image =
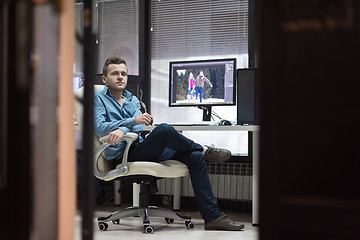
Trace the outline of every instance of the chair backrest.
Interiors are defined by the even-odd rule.
[[[80,128],[80,130],[82,130],[83,124],[83,95],[84,89],[83,87],[78,89],[75,93],[76,98],[75,107],[75,118]],[[114,168],[114,166],[113,165],[108,163],[105,159],[104,153],[102,153],[102,155],[98,158],[96,163],[95,164],[96,167],[99,172],[107,172]],[[99,138],[94,134],[94,149],[96,149],[100,144]],[[103,90],[104,86],[105,85],[94,85],[94,92],[98,92]]]

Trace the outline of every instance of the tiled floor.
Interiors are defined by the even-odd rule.
[[[186,228],[183,222],[177,221],[171,224],[167,224],[162,218],[150,218],[151,224],[154,228],[154,234],[143,234],[143,227],[141,218],[135,217],[122,220],[120,225],[115,225],[111,223],[106,231],[99,230],[96,220],[97,216],[105,216],[114,211],[119,209],[115,207],[110,206],[106,207],[97,207],[94,216],[94,239],[97,240],[134,239],[138,240],[145,239],[168,240],[184,240],[188,239],[195,240],[209,240],[222,239],[231,240],[235,239],[250,240],[258,240],[258,228],[251,225],[251,215],[242,213],[233,213],[227,212],[231,219],[243,222],[246,228],[242,231],[231,232],[225,231],[204,231],[204,224],[198,212],[180,212],[184,215],[191,215],[192,219],[195,223],[196,227],[190,230]],[[81,240],[81,222],[80,211],[76,217],[75,240]]]

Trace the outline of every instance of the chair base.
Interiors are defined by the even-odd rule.
[[[129,207],[112,213],[106,217],[98,217],[98,223],[99,229],[104,231],[107,230],[108,226],[107,222],[111,221],[115,224],[120,224],[120,220],[129,217],[136,217],[141,216],[143,220],[144,228],[144,233],[153,233],[154,229],[150,224],[149,216],[154,217],[164,217],[166,222],[170,224],[174,222],[174,220],[179,220],[185,222],[185,226],[189,229],[193,229],[195,227],[195,223],[192,221],[190,216],[182,216],[169,209],[162,208],[154,206],[148,206],[147,208],[133,207]]]
[[[153,233],[154,229],[150,224],[149,216],[156,217],[164,217],[167,223],[171,223],[175,220],[185,221],[185,225],[188,229],[192,229],[195,227],[195,223],[192,221],[190,216],[182,216],[169,209],[162,208],[154,206],[149,206],[149,193],[154,193],[158,191],[156,183],[156,177],[150,176],[130,176],[122,179],[124,182],[129,181],[128,183],[136,182],[136,183],[140,184],[139,201],[139,207],[129,207],[112,213],[106,217],[98,217],[98,223],[99,229],[104,231],[107,230],[108,226],[107,222],[111,221],[115,224],[120,224],[120,220],[128,217],[132,217],[141,216],[143,220],[144,228],[144,233]]]

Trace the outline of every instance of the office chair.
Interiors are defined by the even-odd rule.
[[[139,206],[134,206],[119,210],[105,217],[100,217],[97,219],[99,229],[105,231],[108,227],[108,222],[115,224],[120,224],[120,220],[129,217],[141,216],[143,221],[144,233],[153,233],[154,229],[150,222],[149,217],[163,217],[168,224],[172,223],[176,220],[185,221],[185,226],[189,229],[193,229],[195,225],[190,216],[182,216],[169,209],[161,208],[154,206],[149,206],[149,193],[156,193],[157,189],[156,180],[163,178],[177,178],[189,175],[187,165],[175,160],[169,160],[158,163],[144,161],[128,162],[128,153],[131,145],[139,136],[135,133],[128,132],[121,141],[126,141],[126,145],[121,164],[115,166],[107,162],[104,157],[104,151],[109,145],[106,141],[106,136],[99,138],[95,135],[94,137],[95,149],[93,164],[94,162],[94,175],[99,179],[106,181],[110,181],[120,179],[122,183],[135,183],[140,184],[139,202]],[[82,124],[83,108],[82,102],[83,94],[83,87],[75,92],[76,99],[75,110],[75,117],[81,129]],[[94,85],[94,92],[103,90],[104,85]]]

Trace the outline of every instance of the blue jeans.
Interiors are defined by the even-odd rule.
[[[161,124],[154,129],[144,140],[142,143],[133,143],[133,146],[130,148],[129,161],[148,161],[159,162],[170,159],[177,160],[183,163],[188,167],[191,180],[199,210],[206,224],[207,223],[221,216],[221,213],[219,209],[213,193],[204,156],[202,153],[203,149],[202,146],[185,137],[172,127],[166,124]]]
[[[197,96],[199,92],[199,98],[201,103],[202,101],[203,87],[196,87],[196,96]]]

